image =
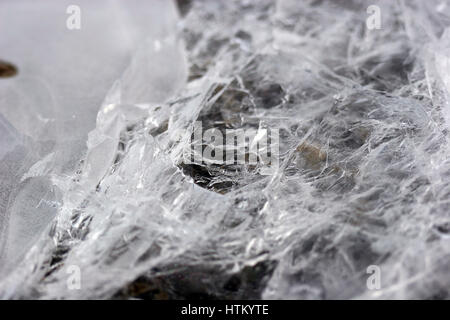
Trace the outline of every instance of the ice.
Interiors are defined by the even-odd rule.
[[[8,153],[13,149],[19,144],[21,144],[21,136],[13,126],[1,115],[0,116],[0,159],[3,159],[6,155]]]
[[[78,1],[83,23],[80,30],[69,30],[66,26],[66,10],[73,2],[55,0],[47,1],[43,4],[28,0],[19,2],[11,0],[1,2],[0,19],[2,57],[18,66],[19,71],[18,76],[0,84],[2,102],[0,111],[20,132],[36,137],[36,131],[51,126],[52,133],[42,133],[43,138],[57,141],[59,147],[69,154],[62,154],[70,161],[85,149],[86,136],[95,126],[96,115],[107,93],[115,81],[123,74],[136,50],[147,36],[152,41],[162,39],[176,26],[170,23],[170,4],[154,2],[128,1],[125,5],[118,1],[111,0],[95,1]],[[69,150],[64,147],[68,143],[72,144]]]
[[[15,77],[0,79],[1,153],[2,158],[15,147],[20,139],[26,142],[7,160],[3,159],[1,175],[3,180],[1,222],[2,252],[0,258],[2,272],[17,263],[53,220],[57,210],[63,212],[77,206],[96,185],[111,166],[116,155],[120,130],[130,122],[130,113],[138,113],[134,104],[129,108],[120,105],[140,102],[151,103],[161,102],[178,89],[184,78],[183,71],[184,57],[175,35],[177,14],[173,3],[154,1],[129,1],[125,4],[118,1],[77,1],[82,17],[82,26],[80,30],[69,30],[66,26],[66,9],[73,2],[55,0],[42,3],[31,1],[3,1],[0,5],[0,45],[2,49],[2,58],[16,65],[19,71]],[[84,163],[83,175],[79,184],[71,186],[72,177],[82,165]],[[120,111],[102,118],[107,107],[115,104]],[[118,89],[113,85],[120,80],[122,84]],[[98,111],[100,116],[96,127],[96,117]],[[83,161],[88,146],[89,150],[87,158]],[[145,95],[138,95],[145,88]],[[67,207],[60,208],[63,201]],[[178,58],[179,64],[172,62]],[[87,141],[89,131],[91,139]]]
[[[66,135],[84,136],[81,151],[73,166],[77,171],[53,169],[67,166],[58,146],[47,146],[45,138],[53,136],[50,128],[37,126],[39,133],[20,119],[37,115],[20,112],[17,119],[2,99],[0,111],[18,132],[33,139],[25,144],[39,150],[13,182],[21,193],[6,212],[11,216],[8,237],[16,239],[6,253],[24,248],[22,261],[8,265],[8,276],[0,281],[1,298],[157,298],[288,299],[448,298],[450,294],[450,217],[449,212],[450,178],[448,57],[450,13],[447,1],[393,1],[380,3],[382,29],[369,30],[365,22],[370,1],[217,1],[197,0],[184,7],[180,18],[173,2],[163,1],[145,11],[134,2],[111,2],[119,6],[115,11],[124,29],[119,46],[115,33],[94,33],[78,40],[76,33],[65,42],[86,46],[85,40],[103,44],[98,51],[82,47],[86,57],[97,57],[104,65],[115,66],[98,74],[94,67],[79,68],[92,77],[57,78],[56,85],[74,80],[67,88],[80,88],[74,92],[59,88],[70,102],[49,104],[51,95],[40,85],[16,78],[15,93],[8,101],[25,101],[27,90],[37,103],[18,103],[24,109],[47,107],[44,118],[51,119],[61,112],[63,122],[55,121],[55,132],[70,131],[68,110],[78,110],[88,120]],[[184,156],[197,120],[207,129],[279,129],[279,168],[266,175],[259,166],[189,163]],[[375,291],[367,287],[368,266],[381,268],[381,287]],[[80,289],[73,290],[67,284],[71,265],[80,269]],[[34,65],[46,57],[37,57],[35,61],[23,58],[16,63]],[[141,39],[126,33],[136,27],[142,31]],[[1,130],[17,135],[3,118]],[[84,100],[84,92],[95,95],[95,103]],[[57,11],[58,5],[51,3],[47,9]],[[114,14],[106,8],[102,14]],[[150,22],[156,29],[144,27]]]
[[[434,53],[435,69],[438,75],[438,78],[442,81],[445,99],[443,102],[445,106],[443,112],[448,125],[450,122],[450,29],[447,28],[436,45],[435,51]]]
[[[4,244],[5,250],[3,258],[5,262],[3,266],[6,270],[10,267],[15,265],[24,255],[31,245],[54,218],[60,205],[60,196],[50,180],[39,177],[27,179],[16,187],[18,190],[13,203],[8,209],[10,217],[8,223],[8,234],[7,239]]]

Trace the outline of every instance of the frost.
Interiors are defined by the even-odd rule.
[[[197,0],[182,8],[179,18],[172,2],[158,2],[159,6],[140,7],[142,2],[130,1],[115,11],[137,16],[132,21],[122,16],[121,42],[116,41],[117,33],[102,31],[72,37],[65,45],[86,45],[86,41],[101,40],[96,50],[79,47],[83,57],[74,68],[50,73],[51,83],[20,78],[22,67],[11,89],[0,102],[0,125],[2,158],[11,157],[10,167],[2,167],[1,230],[2,250],[0,276],[0,297],[7,298],[261,298],[277,299],[448,298],[450,294],[450,214],[449,86],[450,10],[447,1],[393,1],[380,3],[381,29],[368,30],[366,24],[368,1],[217,1]],[[201,121],[205,129],[279,129],[280,165],[271,175],[262,175],[259,166],[188,163],[182,153],[190,144],[194,121]],[[381,267],[381,288],[373,291],[366,287],[367,269],[371,264]],[[67,288],[67,266],[78,265],[82,282],[79,291]],[[64,51],[55,51],[54,55],[24,60],[31,66],[42,60],[64,67]],[[105,59],[103,72],[96,74],[86,59]],[[69,119],[70,111],[78,109],[86,121]],[[8,257],[21,249],[25,258],[14,261]],[[76,157],[69,142],[73,138],[80,147]],[[86,80],[78,66],[99,79]],[[3,3],[0,7],[19,10],[20,6]],[[14,114],[8,106],[15,102],[20,112]],[[13,161],[28,154],[20,167]],[[104,11],[98,23],[114,12]],[[74,72],[70,80],[62,72]],[[135,36],[126,33],[141,28]],[[49,13],[57,6],[48,4]],[[148,23],[147,14],[155,18]]]

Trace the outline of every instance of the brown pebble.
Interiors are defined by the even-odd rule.
[[[302,143],[301,145],[297,147],[297,151],[303,154],[306,159],[313,164],[314,164],[325,161],[327,156],[326,152],[323,151],[319,148],[312,145],[310,145],[306,143]]]
[[[8,62],[0,60],[0,77],[3,78],[12,77],[16,75],[18,71],[16,67],[12,64]]]

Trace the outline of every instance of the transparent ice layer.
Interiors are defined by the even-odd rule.
[[[47,19],[40,30],[31,24],[8,21],[8,11],[29,9],[8,1],[0,3],[0,23],[13,26],[16,35],[0,37],[0,46],[11,43],[4,59],[17,63],[20,73],[15,80],[1,80],[0,89],[9,100],[0,100],[0,132],[7,132],[0,155],[28,154],[25,166],[0,169],[12,191],[1,198],[2,248],[0,279],[1,298],[268,298],[273,299],[450,298],[450,151],[449,146],[450,104],[450,4],[446,1],[380,1],[381,29],[369,29],[366,22],[371,1],[299,1],[295,0],[229,1],[180,1],[182,17],[178,16],[174,2],[165,1],[110,1],[109,7],[86,2],[80,5],[90,28],[89,15],[96,16],[94,27],[79,34],[60,29],[54,37],[47,34],[58,25],[57,19]],[[279,129],[280,165],[271,175],[262,175],[259,166],[188,163],[182,153],[190,145],[194,122],[201,121],[204,129]],[[14,39],[26,28],[37,42],[50,41],[56,49],[28,54]],[[369,266],[378,267],[381,273],[380,289],[371,291],[367,284]],[[44,9],[56,15],[63,1],[51,2]],[[79,271],[80,287],[72,287],[73,268]],[[25,257],[16,261],[11,257],[16,250]],[[113,21],[121,26],[121,32],[109,27]],[[75,53],[61,48],[81,46]]]
[[[164,102],[184,81],[184,60],[183,49],[176,40],[177,11],[173,3],[157,1],[144,2],[134,0],[124,3],[120,1],[78,1],[82,22],[80,30],[69,30],[65,24],[69,14],[65,11],[73,2],[55,0],[42,2],[30,1],[3,1],[0,5],[0,45],[2,49],[2,58],[15,64],[19,71],[16,77],[0,79],[1,150],[2,164],[1,177],[2,183],[0,266],[0,279],[16,264],[54,218],[56,211],[75,205],[78,199],[83,200],[96,186],[113,162],[116,155],[120,131],[130,120],[122,104]],[[74,177],[81,169],[83,178]]]

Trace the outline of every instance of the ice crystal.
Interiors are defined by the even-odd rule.
[[[0,35],[0,46],[11,43],[3,58],[19,64],[17,78],[0,79],[0,124],[1,188],[0,207],[0,296],[4,298],[259,298],[282,299],[385,298],[450,298],[450,234],[450,7],[447,1],[298,1],[294,0],[230,1],[180,1],[180,17],[173,2],[113,1],[101,10],[91,2],[82,2],[83,11],[98,18],[81,33],[64,35],[48,18],[40,30],[24,22],[13,24],[12,12],[24,9],[12,1],[1,2],[0,21],[15,32]],[[257,166],[187,163],[182,151],[190,145],[194,121],[201,121],[204,128],[233,129],[279,129],[280,164],[277,170],[264,176]],[[41,45],[51,28],[65,43],[56,42],[29,55],[14,40],[25,28]],[[366,269],[373,264],[381,269],[381,287],[377,290],[368,290]],[[381,29],[368,29],[366,8],[376,3],[381,11]],[[67,286],[68,266],[78,266],[82,283],[76,291]],[[122,29],[102,28],[104,20],[115,14]],[[48,1],[47,14],[58,12],[61,1]]]

